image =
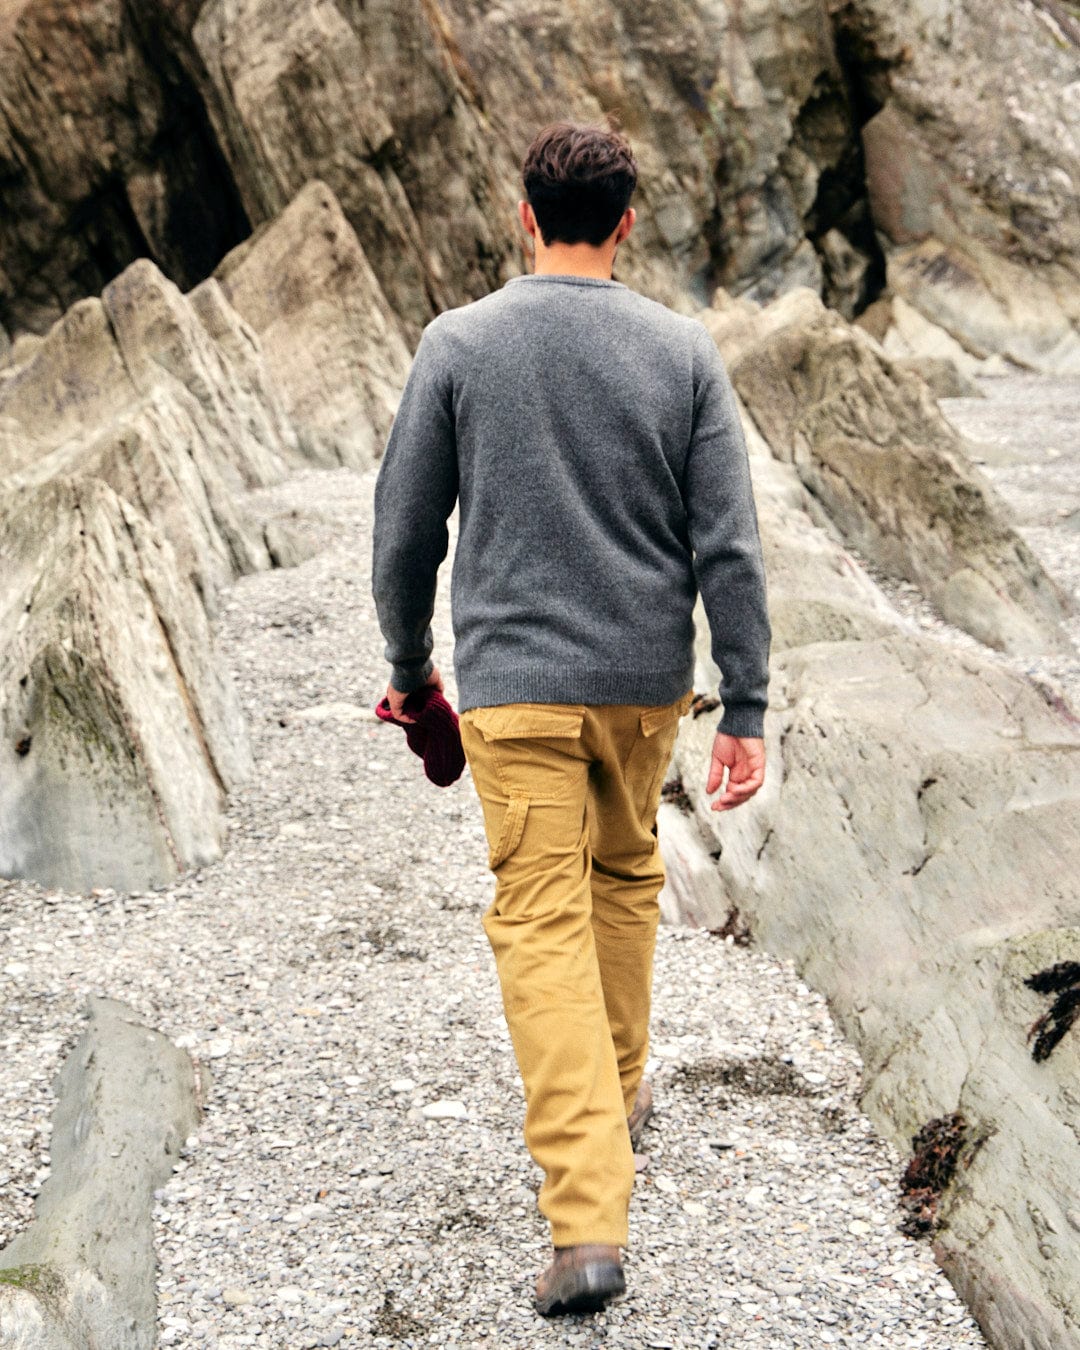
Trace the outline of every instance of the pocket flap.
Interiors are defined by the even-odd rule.
[[[640,727],[643,735],[650,736],[662,728],[678,721],[689,709],[693,702],[695,695],[691,689],[675,703],[643,710],[640,716]]]
[[[515,703],[504,705],[473,709],[472,722],[487,740],[521,737],[577,737],[581,735],[584,714],[582,710],[568,705]]]

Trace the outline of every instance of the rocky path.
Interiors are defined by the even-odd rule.
[[[81,896],[0,881],[0,993],[6,1013],[0,1063],[0,1243],[30,1218],[35,1190],[47,1171],[52,1076],[81,1029],[85,993],[96,990],[129,1001],[148,1022],[192,1049],[212,1076],[204,1123],[156,1204],[160,1344],[187,1347],[437,1346],[686,1348],[847,1346],[962,1350],[985,1343],[923,1243],[898,1232],[900,1154],[877,1138],[856,1106],[860,1064],[832,1027],[826,1006],[783,962],[703,933],[662,929],[657,958],[653,1070],[659,1107],[632,1210],[629,1295],[599,1318],[546,1324],[530,1310],[531,1279],[546,1255],[544,1226],[534,1207],[538,1175],[520,1141],[522,1101],[480,913],[492,894],[479,806],[467,775],[445,791],[429,785],[399,730],[372,719],[387,673],[368,587],[372,474],[343,471],[305,473],[264,495],[320,517],[329,546],[299,568],[246,577],[232,589],[219,634],[250,719],[258,774],[232,801],[227,855],[165,892]],[[453,700],[448,558],[442,576],[436,651]]]

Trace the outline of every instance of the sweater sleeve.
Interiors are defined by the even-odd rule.
[[[432,627],[438,570],[447,553],[449,540],[447,522],[458,496],[458,471],[451,380],[443,365],[437,337],[431,332],[435,319],[423,330],[399,404],[377,475],[374,498],[372,587],[379,625],[386,642],[385,656],[391,665],[391,685],[405,694],[423,686],[434,668]]]
[[[695,385],[693,427],[685,468],[683,491],[695,574],[710,628],[712,657],[721,672],[719,692],[724,711],[717,729],[736,737],[761,737],[768,698],[770,630],[763,556],[750,473],[748,451],[730,378],[714,340],[702,325],[693,345]]]

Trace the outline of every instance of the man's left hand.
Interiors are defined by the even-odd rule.
[[[394,688],[392,684],[388,684],[386,694],[392,715],[398,720],[411,723],[418,719],[402,712],[403,705],[409,695]],[[421,688],[432,685],[441,692],[445,692],[442,678],[437,667],[434,667],[430,675]]]

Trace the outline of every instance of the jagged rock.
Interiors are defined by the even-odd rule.
[[[0,384],[0,534],[6,571],[0,582],[0,603],[14,618],[0,648],[0,872],[71,887],[155,885],[220,854],[224,793],[250,771],[250,752],[231,682],[217,667],[210,628],[222,586],[245,571],[297,562],[313,550],[305,522],[249,509],[250,490],[276,483],[302,454],[254,332],[230,306],[217,280],[203,282],[188,299],[147,259],[139,259],[106,286],[103,295],[76,303]]]
[[[201,315],[148,259],[137,260],[103,290],[102,302],[128,374],[141,396],[153,395],[165,380],[191,393],[203,417],[199,429],[224,476],[236,490],[277,483],[283,475],[282,453],[283,420],[269,413],[258,386],[253,387],[251,364],[257,359],[253,352],[239,372],[212,337],[207,325],[214,326],[213,303],[207,296],[200,303]],[[235,351],[237,335],[230,335],[230,344]]]
[[[897,356],[892,358],[893,366],[902,371],[909,371],[925,382],[936,398],[979,397],[981,391],[971,378],[962,373],[951,359],[945,356]]]
[[[881,298],[858,316],[856,322],[880,341],[887,355],[896,358],[928,357],[949,360],[963,377],[1014,373],[1018,367],[996,354],[984,359],[972,355],[946,330],[928,319],[900,296],[887,296]]]
[[[99,477],[53,478],[39,485],[0,490],[0,612],[8,616],[0,642],[0,875],[28,877],[77,891],[100,885],[133,890],[170,881],[181,871],[218,857],[223,842],[223,794],[249,774],[251,762],[246,732],[231,680],[218,666],[207,616],[193,579],[178,568],[172,545],[128,502]]]
[[[217,617],[221,587],[234,577],[274,565],[258,525],[242,502],[226,487],[198,429],[172,400],[150,401],[82,441],[69,442],[0,484],[0,491],[39,485],[59,476],[101,479],[144,513],[171,541],[179,570],[193,580],[210,617]]]
[[[862,566],[846,550],[842,535],[791,463],[776,459],[736,390],[735,401],[746,441],[768,583],[768,600],[773,652],[819,640],[834,641],[876,637],[895,630],[901,618]],[[768,326],[773,312],[743,298],[734,299],[721,290],[716,293],[712,307],[697,314],[724,351],[737,351],[750,322]],[[701,647],[698,688],[717,688],[721,674]],[[699,637],[710,631],[700,595],[695,606],[694,623]],[[792,292],[789,303],[798,303],[803,292]]]
[[[901,620],[878,587],[845,548],[834,525],[800,479],[793,466],[775,459],[736,394],[736,402],[745,433],[768,582],[768,602],[774,652],[818,640],[833,641],[877,637],[895,629]],[[716,688],[719,683],[719,670],[707,663],[697,688]],[[700,635],[710,632],[700,595],[695,606],[695,629]]]
[[[18,366],[23,364],[32,357],[40,346],[43,339],[40,335],[24,332],[0,354],[0,376],[12,371]]]
[[[279,481],[296,440],[275,400],[263,396],[269,379],[261,368],[257,341],[208,282],[193,305],[145,258],[131,265],[97,297],[80,301],[56,323],[31,357],[0,388],[0,471],[8,487],[38,485],[57,475],[99,477],[128,499],[169,537],[182,569],[191,573],[211,614],[221,585],[237,575],[272,565],[260,526],[248,516],[241,496],[246,489]]]
[[[229,302],[258,335],[264,360],[298,436],[300,452],[314,464],[368,467],[381,455],[411,360],[410,352],[352,228],[325,183],[310,182],[275,220],[264,226],[222,260],[214,275]]]
[[[907,631],[867,641],[817,642],[780,651],[774,659],[766,733],[769,773],[756,798],[733,813],[710,812],[703,773],[716,727],[712,718],[685,719],[673,758],[726,890],[724,902],[698,921],[720,927],[732,905],[749,921],[756,939],[774,955],[794,958],[804,978],[822,992],[865,1063],[863,1109],[903,1149],[924,1123],[959,1109],[967,1119],[965,1164],[941,1204],[940,1256],[996,1347],[1080,1345],[1080,1253],[1067,1215],[1080,1167],[1075,1125],[1080,1026],[1068,1031],[1046,1059],[1035,1063],[1027,1031],[1052,1001],[1024,986],[1024,979],[1080,952],[1080,719],[1001,663]]]
[[[490,131],[483,122],[478,88],[463,83],[461,71],[468,73],[442,13],[414,1],[378,15],[322,0],[245,0],[224,5],[212,2],[201,6],[188,41],[209,78],[207,105],[252,220],[259,222],[280,214],[309,179],[323,179],[336,194],[413,339],[434,308],[453,303],[469,283],[477,294],[487,290],[513,249]]]
[[[52,1083],[57,1099],[50,1139],[50,1171],[35,1201],[35,1215],[29,1226],[0,1251],[0,1319],[5,1345],[26,1350],[150,1350],[156,1343],[155,1257],[151,1216],[154,1190],[168,1180],[184,1142],[200,1121],[210,1079],[203,1063],[196,1073],[190,1057],[159,1032],[144,1025],[131,1007],[115,999],[89,995],[89,1022]]]
[[[282,398],[270,374],[258,336],[229,303],[218,281],[212,276],[192,290],[187,298],[211,338],[228,360],[236,390],[243,396],[236,401],[251,425],[259,428],[258,439],[261,444],[275,447],[281,446],[291,462],[303,462],[295,430],[289,421]]]
[[[803,482],[825,509],[844,539],[890,574],[917,583],[945,617],[989,645],[1012,652],[1072,649],[1060,623],[1076,609],[1067,592],[1046,571],[1010,522],[1007,508],[990,482],[968,458],[958,435],[937,407],[930,389],[921,378],[896,366],[866,332],[825,308],[812,292],[803,288],[785,295],[736,328],[728,326],[721,340],[734,384],[775,455],[794,464]]]

